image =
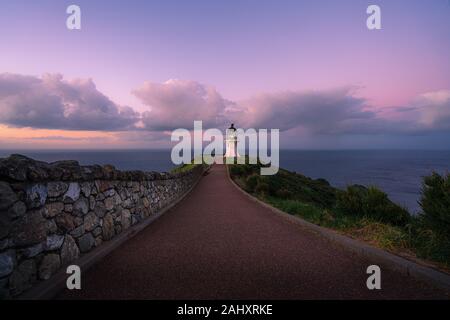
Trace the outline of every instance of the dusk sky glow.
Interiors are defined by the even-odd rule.
[[[193,124],[193,120],[203,120],[208,126],[223,129],[231,120],[244,127],[281,128],[281,147],[310,149],[399,148],[450,148],[450,4],[448,0],[415,1],[351,0],[333,1],[264,0],[228,1],[105,1],[45,1],[1,0],[0,5],[0,148],[100,148],[157,148],[170,146],[170,130]],[[76,4],[82,9],[82,31],[69,31],[65,26],[67,5]],[[379,4],[382,14],[382,30],[368,30],[366,9],[369,4]]]

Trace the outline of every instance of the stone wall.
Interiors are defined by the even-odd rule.
[[[8,158],[0,159],[0,299],[14,298],[41,281],[50,279],[59,269],[76,262],[79,257],[111,239],[180,198],[195,182],[205,170],[201,165],[188,172],[176,174],[134,171],[118,171],[112,166],[81,166],[75,161],[63,161],[50,164],[33,160],[19,155],[13,155]]]

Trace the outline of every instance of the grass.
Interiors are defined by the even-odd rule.
[[[424,221],[423,216],[404,218],[404,209],[399,207],[392,202],[379,190],[375,190],[371,187],[365,189],[361,186],[354,186],[363,191],[363,197],[355,199],[354,194],[331,187],[325,180],[321,179],[316,180],[308,178],[300,174],[281,169],[277,175],[263,177],[256,174],[259,169],[257,165],[230,165],[231,178],[243,189],[265,202],[289,214],[297,216],[307,221],[336,231],[350,237],[421,263],[434,266],[444,271],[450,272],[450,239],[444,234],[435,229],[429,227]],[[398,221],[397,216],[390,220],[385,218],[386,214],[398,214],[402,219]],[[353,209],[361,206],[362,210],[356,214]]]
[[[287,200],[272,198],[265,198],[264,201],[277,208],[287,213],[297,216],[317,225],[336,230],[350,236],[372,244],[378,247],[394,251],[398,248],[407,249],[407,235],[401,228],[384,223],[382,223],[366,217],[362,218],[343,214],[339,214],[327,209],[322,209],[310,204],[306,204],[295,200]]]
[[[198,166],[198,164],[194,164],[192,163],[190,164],[183,164],[176,167],[171,170],[171,173],[175,174],[178,173],[186,172],[191,170],[197,166]]]
[[[418,258],[428,261],[445,271],[450,272],[450,242],[447,238],[442,236],[430,229],[422,229],[418,226],[412,227],[411,224],[404,227],[396,226],[367,217],[352,216],[347,214],[322,208],[295,200],[288,200],[258,196],[261,200],[285,212],[299,217],[314,224],[335,230],[352,238],[360,240],[382,249],[388,250],[393,253],[413,259]]]
[[[214,157],[208,156],[200,156],[191,160],[191,163],[182,164],[173,168],[170,172],[174,174],[179,173],[186,172],[191,170],[200,165],[205,165],[212,164],[214,161]]]

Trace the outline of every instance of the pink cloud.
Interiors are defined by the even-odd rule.
[[[167,141],[167,132],[177,128],[192,128],[194,120],[203,120],[204,128],[211,127],[225,128],[231,121],[241,128],[275,128],[285,131],[295,130],[311,136],[350,135],[410,134],[440,132],[450,129],[450,90],[431,91],[414,98],[410,104],[404,106],[379,109],[369,105],[367,100],[358,96],[358,88],[350,86],[327,90],[305,91],[286,91],[260,94],[245,100],[234,102],[226,99],[214,88],[195,81],[183,80],[170,80],[163,83],[145,82],[141,87],[134,90],[133,94],[149,109],[141,114],[131,108],[118,105],[98,90],[91,79],[64,80],[60,74],[47,74],[39,77],[0,73],[0,122],[10,127],[23,127],[68,130],[95,131],[116,131],[123,142],[133,143],[138,141],[159,142]]]
[[[169,80],[163,83],[159,83],[145,82],[143,86],[132,92],[146,105],[152,109],[142,114],[142,121],[146,128],[153,130],[169,130],[179,128],[192,128],[194,120],[202,120],[205,127],[215,127],[223,123],[223,113],[225,108],[230,102],[226,100],[212,87],[203,85],[195,81]]]
[[[441,129],[446,130],[450,129],[450,90],[441,90],[433,92],[426,93],[421,95],[417,98],[416,103],[418,106],[419,114],[419,123],[423,124],[426,128]]]
[[[3,73],[0,77],[0,122],[15,127],[25,127],[72,130],[84,130],[107,131],[122,130],[132,127],[138,119],[138,115],[132,108],[118,105],[96,89],[94,82],[90,79],[84,79],[64,80],[61,74],[44,74],[41,78],[37,77]]]

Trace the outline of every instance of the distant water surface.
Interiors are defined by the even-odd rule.
[[[280,152],[280,166],[291,171],[295,171],[314,178],[326,178],[333,186],[344,188],[350,184],[374,185],[385,191],[394,202],[406,207],[413,213],[421,210],[418,202],[420,198],[423,177],[434,171],[442,174],[447,172],[450,168],[450,151],[393,150],[335,151],[289,151],[285,150]]]
[[[350,184],[375,185],[385,191],[393,201],[408,208],[412,213],[420,210],[418,202],[420,198],[422,178],[434,171],[445,174],[450,168],[450,151],[387,150],[353,151],[316,151],[282,150],[280,154],[280,164],[283,168],[301,173],[312,178],[326,178],[333,186],[344,188]],[[103,151],[22,151],[18,150],[10,151],[0,150],[0,157],[5,157],[13,153],[20,153],[35,159],[50,162],[61,160],[78,160],[82,165],[101,164],[111,164],[122,170],[169,171],[174,167],[170,159],[170,150],[125,150]]]
[[[163,172],[171,170],[174,166],[171,161],[170,154],[170,150],[110,150],[93,151],[89,150],[69,151],[54,150],[49,151],[45,150],[33,151],[24,151],[18,150],[10,151],[0,150],[0,157],[6,157],[13,153],[21,154],[37,160],[48,162],[53,162],[61,160],[77,160],[82,165],[90,165],[97,164],[101,165],[110,164],[121,170],[132,170],[155,171]]]

